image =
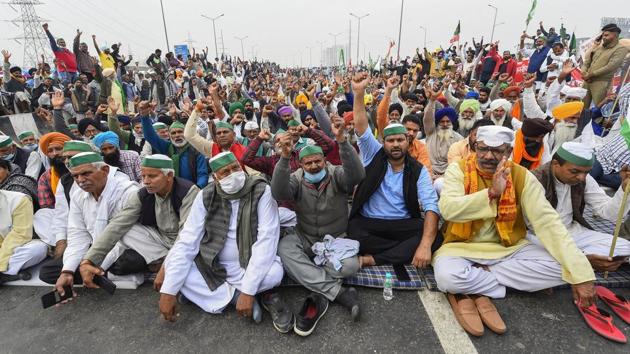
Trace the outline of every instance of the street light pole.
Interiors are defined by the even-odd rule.
[[[160,0],[161,9],[163,21],[163,23],[165,35],[167,47],[167,52],[171,51],[170,50],[170,47],[168,37],[166,25],[164,11],[163,6],[163,2],[164,1]]]
[[[369,13],[364,14],[366,15],[358,16],[352,13],[349,14],[354,17],[358,20],[357,40],[357,46],[356,65],[360,64],[359,63],[359,57],[360,35],[360,27],[361,19],[366,17],[369,16]]]
[[[398,43],[397,50],[397,60],[401,59],[400,58],[401,38],[401,33],[403,16],[404,2],[404,0],[401,0],[401,10],[400,14],[399,31]]]
[[[207,16],[202,14],[201,17],[208,19],[212,21],[214,38],[215,50],[215,57],[218,58],[219,58],[218,53],[218,49],[216,33],[215,21],[220,18],[224,16],[223,12],[222,14],[219,15],[213,18]]]
[[[241,43],[242,57],[240,58],[244,61],[245,59],[244,54],[244,50],[243,41],[248,38],[248,36],[240,37],[235,36],[234,38],[239,40]]]
[[[321,41],[317,41],[317,42],[320,46],[320,67],[323,67],[324,59],[323,44],[325,44]]]
[[[427,44],[426,39],[427,35],[427,31],[425,27],[424,26],[420,26],[420,27],[424,32],[424,48],[426,48]]]
[[[334,33],[330,33],[328,34],[334,38],[334,47],[336,51],[337,42],[336,40],[337,36],[341,35],[344,32],[338,32],[340,33],[332,34]]]
[[[492,29],[490,43],[494,43],[493,42],[494,31],[496,26],[496,21],[498,10],[498,8],[490,4],[487,5],[492,8],[493,8],[495,12],[494,14],[493,27]]]

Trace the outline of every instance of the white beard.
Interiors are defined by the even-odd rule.
[[[491,119],[495,124],[496,125],[503,125],[504,120],[506,117],[507,113],[501,117],[497,119],[494,114],[491,114]]]
[[[577,125],[572,125],[574,124],[569,125],[565,122],[562,121],[557,123],[554,129],[554,140],[553,149],[557,149],[559,146],[565,142],[571,141],[575,139],[575,134],[577,129]]]
[[[473,118],[470,119],[464,118],[460,116],[458,121],[459,123],[459,130],[458,128],[459,133],[463,136],[467,136],[470,131],[475,123],[475,119]]]
[[[185,139],[181,139],[183,140],[181,142],[177,142],[174,140],[171,141],[174,146],[178,148],[180,148],[186,145],[186,143],[187,143]]]
[[[451,138],[453,134],[453,130],[451,126],[450,128],[446,129],[439,128],[437,131],[437,135],[439,140],[441,141],[445,141]]]

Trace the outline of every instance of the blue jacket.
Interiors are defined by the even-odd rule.
[[[527,70],[528,73],[536,73],[537,77],[536,81],[541,81],[544,74],[539,71],[541,66],[545,61],[548,53],[551,48],[546,46],[541,49],[537,49],[530,55],[529,62]]]
[[[205,157],[200,153],[194,150],[192,146],[188,145],[181,154],[179,166],[179,177],[183,178],[194,183],[200,188],[204,188],[208,183],[209,176],[208,165]],[[153,123],[150,117],[146,116],[141,118],[143,132],[145,139],[158,153],[166,155],[170,157],[169,153],[172,143],[159,137],[152,125]],[[193,180],[193,174],[190,170],[191,163],[189,161],[190,156],[194,156],[195,160],[194,165],[196,168],[196,180]],[[187,150],[193,149],[192,154]]]

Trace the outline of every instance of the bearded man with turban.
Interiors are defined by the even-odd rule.
[[[108,165],[118,167],[120,171],[121,171],[129,176],[130,180],[140,183],[142,181],[141,172],[141,162],[139,154],[135,151],[129,150],[120,150],[120,141],[118,135],[111,131],[110,131],[100,133],[94,137],[93,142],[97,149],[100,150],[104,162]]]
[[[504,99],[496,99],[491,102],[488,110],[489,112],[489,118],[493,121],[495,125],[503,126],[509,128],[513,130],[517,130],[521,128],[522,122],[515,118],[511,117],[512,105],[508,100]]]
[[[463,139],[461,135],[453,130],[453,123],[455,123],[458,117],[457,113],[453,108],[447,107],[435,111],[435,104],[438,94],[426,86],[425,92],[429,98],[428,106],[425,108],[423,121],[426,137],[426,142],[429,152],[434,177],[438,177],[443,175],[448,165],[448,151],[451,145]]]
[[[55,204],[55,199],[54,197],[60,177],[69,172],[62,157],[64,143],[71,140],[68,136],[57,132],[52,132],[42,136],[40,140],[40,149],[47,157],[50,163],[51,168],[41,175],[38,181],[38,200],[40,208],[54,208]]]
[[[512,158],[513,162],[522,166],[530,170],[534,170],[539,166],[549,161],[551,157],[549,149],[545,149],[544,144],[545,136],[553,130],[553,125],[544,119],[535,118],[525,119],[521,129],[517,130],[515,135]]]

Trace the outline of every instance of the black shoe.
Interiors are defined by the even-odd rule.
[[[264,309],[270,313],[275,328],[281,333],[285,333],[289,332],[295,323],[294,317],[292,312],[290,309],[277,293],[268,293],[261,296],[261,302]]]
[[[1,285],[5,283],[22,279],[19,274],[13,275],[9,275],[2,273],[0,273],[0,285]]]
[[[187,298],[180,292],[181,293],[178,293],[176,297],[177,301],[180,305],[185,305],[190,304],[190,300]]]
[[[297,314],[294,329],[295,333],[301,336],[308,336],[313,332],[318,322],[324,315],[328,309],[329,301],[323,296],[312,292],[306,299],[299,313]]]
[[[356,289],[352,287],[347,288],[342,288],[334,301],[338,303],[345,307],[350,311],[352,320],[355,322],[359,320],[360,316],[360,308],[358,298],[358,293]]]

